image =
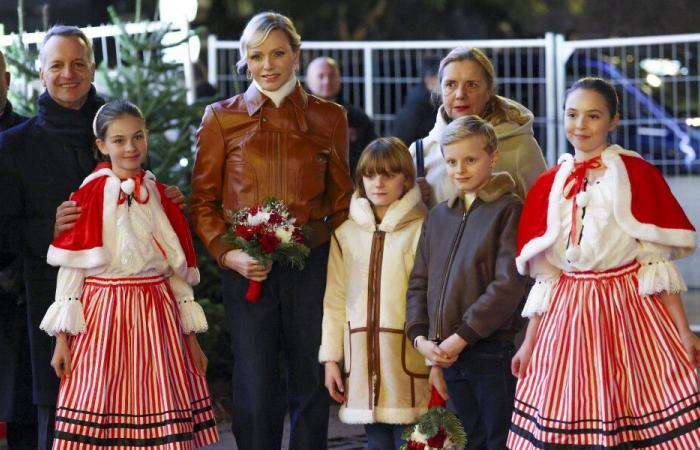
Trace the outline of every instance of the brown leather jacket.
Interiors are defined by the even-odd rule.
[[[279,108],[252,85],[244,94],[212,104],[207,107],[197,134],[197,150],[192,179],[192,190],[190,211],[194,229],[213,257],[218,261],[232,246],[221,239],[228,227],[224,211],[261,203],[272,196],[286,203],[299,224],[308,224],[311,230],[310,246],[315,247],[329,240],[331,231],[345,220],[352,192],[352,185],[348,165],[347,121],[342,107],[307,94],[297,82],[296,89],[285,98]]]
[[[420,334],[438,342],[457,332],[470,346],[486,338],[512,341],[522,324],[519,314],[528,291],[528,278],[518,274],[515,264],[517,234],[522,202],[514,193],[515,183],[508,173],[496,173],[479,192],[470,209],[465,212],[463,197],[459,194],[433,208],[425,222],[419,242],[407,293],[406,333],[412,343]]]

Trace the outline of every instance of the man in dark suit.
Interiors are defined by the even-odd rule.
[[[0,366],[0,420],[7,423],[7,442],[9,450],[33,448],[36,434],[36,411],[32,404],[31,381],[31,368],[29,360],[29,348],[27,328],[26,302],[22,293],[23,289],[21,270],[21,259],[16,255],[9,253],[0,253],[0,355],[4,355],[3,362]],[[3,53],[0,50],[0,133],[27,120],[27,118],[16,113],[7,98],[11,77],[7,69]]]

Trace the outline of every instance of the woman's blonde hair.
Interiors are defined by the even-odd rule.
[[[457,47],[449,52],[440,62],[438,73],[439,85],[438,83],[439,96],[442,100],[441,90],[445,66],[453,62],[468,61],[474,62],[480,66],[488,88],[489,98],[481,117],[489,122],[493,125],[508,121],[517,123],[522,126],[529,121],[529,117],[516,107],[508,104],[505,100],[497,95],[497,90],[494,67],[491,61],[479,48]]]
[[[471,136],[483,136],[484,140],[484,149],[490,156],[497,148],[498,140],[494,128],[490,123],[478,116],[474,115],[469,115],[457,118],[447,125],[440,137],[440,148],[442,152],[444,146],[450,145],[465,139]]]
[[[404,188],[404,194],[414,186],[415,180],[415,169],[412,157],[408,149],[401,139],[394,137],[381,137],[374,140],[367,145],[363,151],[359,159],[354,176],[356,186],[361,197],[366,197],[363,181],[364,176],[370,177],[376,174],[384,175],[399,174],[403,174],[405,179]]]
[[[298,51],[301,45],[301,38],[296,29],[292,21],[287,17],[278,13],[268,11],[257,14],[250,19],[243,31],[240,38],[240,58],[237,62],[236,65],[239,72],[247,65],[247,53],[249,48],[254,48],[262,44],[273,30],[279,30],[285,33],[294,52]]]

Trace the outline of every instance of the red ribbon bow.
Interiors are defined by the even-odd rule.
[[[123,204],[126,200],[131,206],[131,199],[134,199],[138,203],[144,204],[148,202],[149,198],[148,190],[146,190],[146,196],[142,200],[141,193],[141,187],[145,173],[143,169],[140,173],[130,178],[133,179],[135,184],[134,191],[132,194],[127,195],[124,191],[120,191],[120,194],[118,202],[119,205]],[[125,179],[120,181],[126,181]]]
[[[435,387],[432,387],[431,394],[431,398],[428,405],[428,408],[439,407],[444,407],[446,406],[446,402],[445,400],[440,394]]]
[[[566,180],[565,186],[569,187],[568,191],[565,192],[565,199],[573,199],[572,204],[572,213],[570,237],[570,242],[573,247],[576,244],[575,239],[577,224],[577,216],[576,212],[577,208],[576,195],[582,191],[586,182],[586,175],[588,170],[598,168],[602,166],[601,158],[600,155],[585,161],[576,162],[573,170]]]

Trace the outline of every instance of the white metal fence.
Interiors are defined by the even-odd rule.
[[[421,81],[418,71],[419,62],[424,55],[444,56],[449,50],[458,46],[480,47],[491,58],[496,69],[500,94],[517,100],[532,110],[535,116],[535,134],[550,164],[556,161],[557,156],[568,149],[562,125],[562,110],[567,86],[580,77],[594,75],[609,79],[618,87],[621,103],[621,123],[614,139],[623,146],[637,150],[669,175],[698,171],[698,151],[700,147],[700,75],[700,34],[578,41],[565,41],[561,35],[548,34],[542,39],[454,41],[350,42],[303,42],[301,56],[302,76],[308,62],[317,56],[331,56],[339,62],[342,72],[341,98],[365,111],[373,119],[378,135],[391,135],[394,116],[403,104],[408,89]],[[208,80],[226,97],[242,92],[249,82],[234,70],[239,54],[237,41],[220,41],[214,36],[208,36]]]

